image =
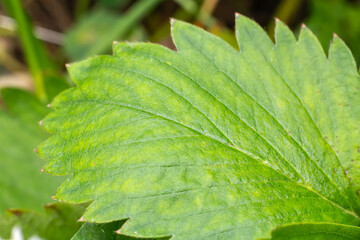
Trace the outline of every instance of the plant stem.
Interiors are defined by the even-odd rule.
[[[38,51],[42,51],[40,43],[34,36],[32,26],[28,19],[24,10],[21,4],[20,0],[4,0],[4,3],[7,8],[9,12],[14,18],[17,22],[17,30],[23,46],[26,60],[30,70],[30,72],[34,80],[35,92],[38,97],[41,101],[45,102],[47,101],[47,97],[44,80],[44,76],[40,60],[38,55]]]

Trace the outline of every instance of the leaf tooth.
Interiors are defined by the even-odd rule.
[[[238,12],[235,12],[235,19],[242,17],[246,17],[244,15]]]
[[[272,48],[274,45],[272,41],[267,34],[259,24],[245,16],[240,14],[238,14],[235,21],[236,37],[239,47],[241,52],[248,51],[252,51],[252,49],[261,49],[261,51],[265,52]]]
[[[170,24],[173,25],[177,20],[174,18],[170,18]]]
[[[313,32],[303,23],[301,26],[300,32],[298,40],[298,44],[307,51],[313,55],[315,56],[313,57],[321,55],[322,57],[326,58],[326,55],[324,50],[320,42]]]
[[[294,35],[287,25],[277,18],[275,20],[275,38],[276,46],[280,46],[285,45],[292,44],[292,45],[296,43],[296,40]]]
[[[329,59],[330,63],[332,63],[336,69],[340,69],[343,70],[348,69],[352,74],[357,75],[357,67],[356,62],[350,50],[347,46],[345,42],[335,33],[334,32],[332,42],[330,43],[329,52]]]

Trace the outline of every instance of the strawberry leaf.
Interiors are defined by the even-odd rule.
[[[67,202],[78,203],[92,201],[84,216],[84,221],[105,222],[129,219],[118,232],[137,237],[155,237],[170,236],[174,239],[250,239],[269,236],[270,230],[279,225],[300,222],[321,222],[360,225],[360,203],[358,194],[360,185],[360,140],[359,136],[360,104],[360,83],[356,65],[349,50],[338,36],[334,38],[327,57],[315,36],[304,25],[297,40],[285,25],[277,20],[274,44],[256,23],[238,14],[236,21],[236,34],[240,48],[239,52],[220,39],[192,25],[172,20],[172,36],[178,52],[150,43],[116,43],[113,56],[99,56],[71,65],[68,70],[77,86],[60,94],[52,103],[54,110],[44,121],[44,127],[51,132],[58,132],[39,147],[39,154],[50,160],[46,170],[55,175],[71,174],[70,178],[60,186],[55,197]]]

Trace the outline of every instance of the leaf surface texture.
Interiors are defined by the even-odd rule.
[[[129,219],[119,231],[123,234],[138,237],[157,237],[170,236],[174,239],[251,239],[268,236],[271,229],[281,224],[299,222],[334,222],[351,225],[360,225],[359,179],[359,149],[360,83],[356,65],[349,50],[339,38],[335,37],[327,58],[317,39],[306,27],[302,28],[298,41],[286,26],[280,22],[276,22],[275,45],[255,22],[239,15],[236,19],[236,34],[240,48],[239,52],[220,39],[192,25],[178,21],[172,21],[172,37],[177,48],[176,52],[154,44],[144,43],[116,43],[113,48],[113,56],[99,56],[71,65],[68,70],[77,86],[60,94],[52,103],[54,110],[44,121],[44,126],[49,132],[58,132],[39,147],[39,154],[50,160],[45,170],[56,175],[72,175],[58,190],[55,198],[74,203],[93,201],[84,215],[85,221],[106,222]]]

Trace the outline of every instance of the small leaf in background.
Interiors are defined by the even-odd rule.
[[[33,94],[23,90],[7,88],[9,89],[1,89],[1,96],[6,106],[6,110],[0,109],[0,167],[2,170],[0,176],[0,190],[1,194],[0,203],[0,238],[9,239],[12,230],[18,229],[24,235],[25,239],[36,236],[49,240],[57,240],[70,239],[76,232],[81,225],[77,221],[83,213],[85,205],[72,206],[60,203],[45,205],[45,214],[43,211],[43,205],[52,202],[51,198],[59,184],[63,181],[64,177],[56,177],[40,172],[40,170],[45,163],[33,151],[37,144],[45,139],[49,135],[40,128],[38,122],[50,111]]]
[[[70,65],[69,72],[77,86],[60,94],[51,104],[55,110],[44,119],[44,129],[57,133],[40,145],[38,153],[49,161],[46,170],[53,174],[72,175],[59,188],[55,196],[62,201],[78,203],[92,201],[83,217],[84,221],[102,223],[128,219],[118,233],[140,238],[170,236],[174,239],[253,239],[270,236],[271,230],[280,225],[299,222],[337,223],[356,227],[360,225],[360,151],[360,121],[360,83],[357,67],[350,51],[339,37],[334,37],[327,57],[317,39],[307,27],[302,27],[298,40],[280,20],[275,23],[275,45],[263,29],[250,19],[237,14],[236,23],[236,35],[240,52],[221,39],[195,26],[176,20],[172,21],[172,38],[177,48],[176,52],[155,44],[143,43],[116,43],[111,56],[98,56]]]
[[[129,3],[131,1],[129,0],[97,0],[97,4],[98,3],[103,6],[108,7],[115,7],[119,8],[123,7]]]
[[[360,3],[356,2],[351,2],[344,0],[312,0],[311,3],[310,15],[306,22],[307,24],[314,32],[317,35],[325,50],[329,48],[330,44],[329,40],[334,33],[338,34],[346,43],[352,51],[357,62],[360,63]]]
[[[175,2],[176,2],[184,9],[188,12],[192,14],[195,14],[199,9],[199,7],[197,1],[193,0],[175,0]]]
[[[84,223],[79,230],[71,239],[72,240],[82,240],[86,239],[103,240],[115,240],[120,239],[117,237],[120,237],[115,231],[121,227],[123,225],[124,221],[119,221],[121,222],[101,223]]]
[[[290,224],[278,227],[272,231],[271,236],[272,234],[271,240],[303,240],[307,239],[316,240],[356,240],[360,239],[360,228],[358,227],[343,225],[339,224],[321,223],[300,223],[298,224]]]
[[[112,43],[113,41],[122,39],[129,35],[135,28],[139,21],[147,15],[161,0],[139,0],[134,3],[126,13],[119,15],[105,9],[99,8],[83,16],[77,24],[73,26],[65,36],[64,43],[64,50],[72,60],[79,60],[91,56],[99,54],[108,53],[111,49]]]
[[[81,227],[82,223],[78,221],[82,214],[86,206],[87,205],[72,205],[60,203],[51,204],[45,205],[45,213],[40,213],[30,210],[14,209],[8,210],[5,217],[0,216],[0,237],[7,239],[11,237],[11,231],[14,227],[18,227],[21,231],[25,240],[32,236],[37,236],[46,240],[61,240],[70,239],[78,230]]]
[[[101,240],[166,240],[170,239],[169,237],[157,238],[156,239],[152,238],[136,238],[128,236],[123,235],[119,235],[116,231],[121,228],[121,227],[125,222],[125,220],[121,221],[119,221],[107,223],[84,223],[79,230],[73,237],[71,240],[82,240],[86,239]]]
[[[52,201],[50,197],[54,194],[57,187],[64,178],[60,177],[54,177],[44,173],[40,173],[40,169],[45,165],[45,161],[41,160],[32,150],[49,135],[40,128],[38,123],[49,111],[37,98],[30,93],[22,90],[14,89],[2,89],[2,98],[7,106],[7,111],[0,110],[0,167],[2,170],[0,176],[0,191],[2,195],[0,199],[0,215],[2,215],[7,208],[25,208],[42,211],[43,205]]]

